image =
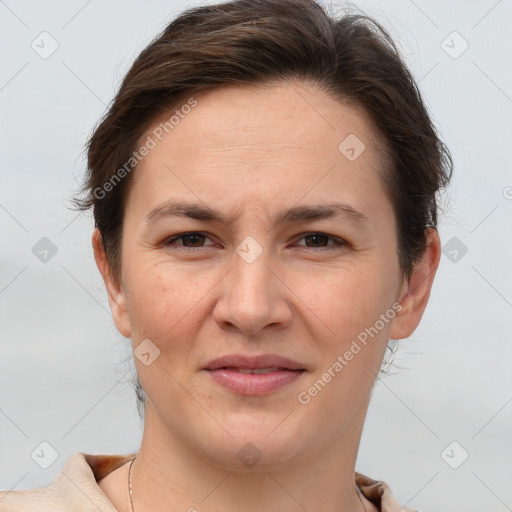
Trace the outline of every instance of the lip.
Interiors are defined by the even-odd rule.
[[[246,396],[259,396],[271,393],[297,380],[307,370],[299,362],[273,354],[268,354],[259,356],[229,355],[213,360],[204,368],[211,376],[215,382],[234,393]],[[254,374],[240,373],[237,369],[262,369],[264,368],[278,368],[278,370],[263,374]]]
[[[274,354],[267,354],[256,356],[250,356],[235,354],[231,354],[216,359],[209,362],[204,369],[209,370],[217,370],[223,368],[231,367],[245,369],[281,368],[288,370],[305,370],[306,368],[301,364],[293,360]]]

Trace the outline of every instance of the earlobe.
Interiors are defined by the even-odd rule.
[[[428,228],[425,232],[427,243],[422,259],[414,265],[412,274],[408,283],[404,283],[400,295],[400,302],[402,309],[394,318],[390,334],[390,338],[395,339],[403,339],[408,337],[415,331],[421,320],[428,301],[436,272],[439,264],[441,252],[440,241],[438,233],[434,228]]]
[[[118,330],[125,338],[131,338],[131,330],[129,317],[126,302],[125,295],[120,282],[119,284],[113,276],[111,268],[103,246],[101,234],[98,228],[95,229],[92,236],[92,243],[94,251],[94,255],[97,266],[103,278],[107,292],[110,307],[115,325]]]

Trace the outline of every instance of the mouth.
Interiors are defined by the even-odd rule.
[[[230,354],[211,361],[203,368],[207,370],[216,370],[220,369],[233,368],[241,370],[264,370],[268,371],[277,370],[306,370],[305,366],[298,362],[288,358],[274,354],[266,354],[255,356],[251,356],[240,354]]]
[[[210,375],[215,382],[224,388],[236,394],[247,396],[259,396],[269,394],[297,380],[307,370],[304,366],[294,360],[271,354],[253,357],[237,355],[226,356],[212,361],[204,368]]]
[[[219,370],[237,371],[243,374],[266,374],[274,372],[283,371],[302,371],[300,370],[291,370],[288,368],[281,367],[279,368],[249,368],[227,367],[219,368]]]
[[[287,385],[296,381],[306,370],[293,370],[281,368],[251,369],[243,369],[232,367],[227,367],[214,370],[207,370],[215,382],[224,388],[236,394],[246,396],[257,396],[266,395],[276,391]]]

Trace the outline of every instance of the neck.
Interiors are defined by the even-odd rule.
[[[295,458],[284,463],[263,466],[258,464],[245,471],[228,466],[222,467],[171,434],[165,427],[149,402],[147,402],[143,440],[131,474],[135,512],[181,510],[189,512],[232,512],[242,510],[246,512],[300,512],[318,509],[318,503],[322,504],[321,510],[328,512],[372,512],[377,509],[356,490],[354,469],[361,435],[369,400],[360,408],[334,443],[322,444],[320,440],[311,453],[301,454],[300,460]]]

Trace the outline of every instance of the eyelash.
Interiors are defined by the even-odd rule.
[[[322,232],[309,232],[302,235],[300,239],[303,239],[309,236],[313,236],[317,235],[325,237],[334,242],[332,245],[321,247],[316,247],[300,246],[309,249],[329,250],[338,248],[343,247],[349,244],[342,239]],[[185,250],[189,252],[194,252],[199,249],[202,247],[188,247],[180,244],[176,245],[175,242],[180,239],[193,235],[198,235],[203,236],[209,239],[209,238],[205,233],[199,232],[187,232],[172,237],[164,242],[164,246],[168,246],[173,245],[180,248],[180,250]],[[214,247],[213,243],[210,247]],[[207,246],[201,246],[204,247],[209,247]]]

